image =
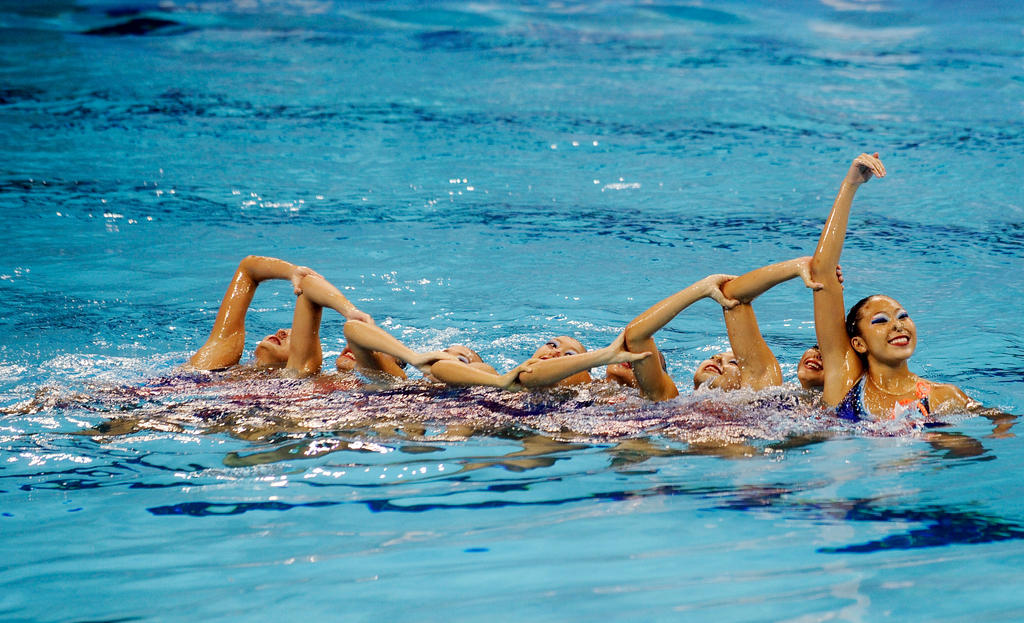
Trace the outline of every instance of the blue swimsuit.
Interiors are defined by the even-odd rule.
[[[862,376],[850,390],[836,409],[836,414],[839,418],[855,422],[863,420],[876,420],[881,419],[870,412],[864,402],[864,382],[865,376]],[[904,402],[897,402],[891,414],[883,417],[888,419],[907,418],[930,415],[930,409],[928,395],[931,389],[926,383],[919,381],[916,386],[915,399]]]

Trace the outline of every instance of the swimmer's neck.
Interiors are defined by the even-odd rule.
[[[893,365],[888,365],[873,359],[869,357],[869,365],[863,376],[875,387],[885,393],[896,395],[901,395],[911,392],[920,378],[910,371],[906,359]]]

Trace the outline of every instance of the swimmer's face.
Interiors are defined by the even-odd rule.
[[[694,375],[694,389],[704,386],[725,390],[732,390],[741,388],[741,375],[737,359],[731,350],[718,354],[702,362]]]
[[[550,340],[534,352],[533,358],[542,360],[565,356],[580,354],[587,351],[576,339],[566,336],[558,336]]]
[[[916,326],[905,309],[896,301],[888,296],[873,296],[861,309],[856,323],[860,334],[850,339],[851,346],[859,353],[866,354],[869,358],[888,365],[897,365],[909,359],[916,347]]]
[[[631,363],[627,363],[612,364],[608,365],[606,371],[606,380],[612,382],[622,385],[635,388],[640,388],[633,371]]]
[[[543,360],[576,355],[586,352],[582,344],[573,338],[566,336],[558,336],[550,340],[535,351],[533,358]],[[593,380],[588,371],[582,371],[560,381],[555,385],[562,386],[569,386],[589,383]]]
[[[803,388],[807,389],[824,386],[824,372],[821,353],[818,347],[815,346],[806,350],[802,356],[798,365],[797,376]]]
[[[636,388],[640,389],[640,384],[637,378],[632,364],[626,361],[625,363],[613,364],[608,365],[606,369],[606,380],[630,387]],[[667,363],[663,353],[659,352],[658,353],[662,370],[667,372]]]
[[[467,364],[476,363],[483,363],[482,359],[476,351],[462,345],[453,345],[443,350],[448,353],[456,357],[460,361]]]
[[[347,345],[336,360],[336,369],[340,372],[351,372],[357,368],[358,364],[355,355]],[[386,365],[386,362],[390,362],[400,370],[408,364],[394,356],[383,353],[376,353],[374,356],[379,358],[377,362],[381,365]]]
[[[336,369],[340,372],[352,372],[356,367],[356,359],[350,348],[347,345],[345,348],[336,360]]]
[[[290,343],[291,329],[280,329],[275,333],[267,336],[258,344],[255,350],[256,367],[271,367],[286,364],[289,357],[289,347]]]

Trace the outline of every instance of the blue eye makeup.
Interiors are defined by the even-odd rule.
[[[897,319],[905,319],[909,318],[909,313],[904,310],[900,310],[897,314]]]
[[[871,318],[870,324],[880,324],[885,323],[889,321],[889,317],[884,314],[878,314]]]

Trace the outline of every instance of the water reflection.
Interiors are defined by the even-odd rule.
[[[1024,528],[1017,522],[953,505],[913,506],[879,498],[823,499],[819,491],[829,488],[829,478],[742,485],[705,474],[695,484],[671,475],[678,461],[712,458],[729,463],[751,461],[756,474],[765,461],[780,461],[790,454],[828,452],[829,442],[861,436],[903,434],[925,445],[901,458],[899,470],[912,472],[937,461],[949,467],[997,459],[986,442],[957,429],[844,427],[793,389],[755,395],[693,395],[658,405],[646,403],[630,390],[612,386],[518,394],[486,390],[454,390],[421,382],[368,386],[355,377],[333,376],[304,381],[285,380],[247,372],[206,375],[180,375],[133,387],[94,385],[78,392],[43,387],[31,398],[3,409],[9,417],[44,417],[67,422],[92,419],[95,423],[66,435],[16,435],[7,449],[24,457],[38,456],[40,465],[83,461],[62,469],[9,469],[0,478],[22,491],[74,491],[105,487],[198,491],[227,479],[258,482],[269,478],[291,497],[303,487],[362,493],[335,499],[193,500],[147,507],[152,516],[204,517],[358,504],[376,513],[417,513],[618,502],[685,496],[717,512],[770,512],[789,519],[850,524],[885,523],[898,530],[884,537],[819,548],[823,554],[856,554],[1022,539]],[[125,440],[151,437],[189,441],[224,436],[257,446],[219,454],[222,465],[166,466],[159,457],[118,447]],[[982,415],[992,422],[991,440],[1011,437],[1016,416],[986,410]],[[577,473],[592,474],[594,470],[616,473],[627,486],[602,489],[601,479],[577,479]],[[576,482],[581,489],[567,496],[557,482]],[[864,466],[883,474],[887,465]]]

